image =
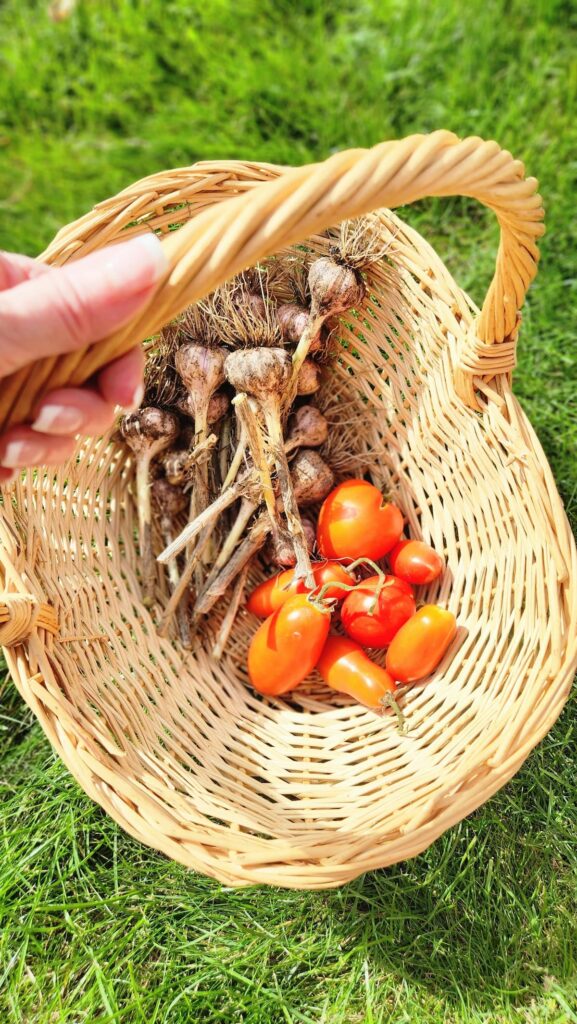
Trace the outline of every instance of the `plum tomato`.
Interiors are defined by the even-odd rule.
[[[248,655],[248,670],[251,683],[256,690],[265,695],[281,695],[295,688],[314,668],[323,649],[330,627],[331,613],[329,608],[313,602],[307,594],[294,594],[259,626],[250,643]]]
[[[365,706],[376,709],[382,708],[388,694],[394,693],[396,685],[393,679],[387,671],[373,662],[357,643],[348,638],[331,636],[327,640],[317,665],[319,671],[327,685],[335,691],[348,694]]]
[[[389,554],[388,559],[391,570],[394,575],[405,581],[414,585],[428,584],[437,578],[443,570],[444,564],[440,555],[429,545],[422,541],[416,540],[401,540]]]
[[[266,618],[296,593],[309,593],[303,579],[294,581],[295,571],[293,567],[280,573],[258,585],[249,595],[246,606],[248,611],[260,618]],[[340,563],[333,561],[325,561],[311,565],[316,586],[320,588],[329,583],[342,584],[346,587],[353,585],[355,581],[352,577]],[[346,596],[347,590],[335,586],[327,589],[324,594],[325,598],[332,598],[340,601]]]
[[[456,635],[457,627],[455,616],[449,611],[434,605],[425,605],[401,627],[393,639],[387,651],[386,664],[387,670],[393,678],[402,683],[411,683],[430,675],[438,665]]]

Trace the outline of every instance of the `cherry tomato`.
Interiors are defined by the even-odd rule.
[[[294,581],[295,569],[291,568],[282,572],[258,585],[249,596],[246,606],[248,611],[264,619],[296,593],[309,593],[304,580]],[[334,582],[350,586],[354,584],[354,579],[346,571],[340,563],[332,561],[325,561],[312,566],[314,579],[318,587]],[[325,597],[341,600],[345,597],[347,591],[335,586],[325,592]]]
[[[365,646],[374,648],[387,646],[401,627],[417,611],[412,588],[408,583],[393,576],[386,576],[378,597],[376,595],[380,582],[380,577],[372,576],[365,580],[346,596],[341,611],[341,621],[346,632],[352,639]]]
[[[425,605],[399,629],[388,650],[386,660],[387,670],[395,680],[405,683],[414,682],[427,676],[436,668],[455,636],[457,629],[455,616],[451,612],[434,605]]]
[[[371,708],[382,708],[385,695],[395,692],[396,683],[387,671],[373,662],[357,643],[347,638],[329,636],[319,659],[317,667],[327,685],[338,692],[346,693],[364,705]]]
[[[440,575],[444,567],[442,558],[434,549],[424,542],[416,540],[402,540],[393,548],[388,557],[390,566],[393,573],[400,578],[412,584],[417,585],[430,583]]]
[[[323,649],[329,630],[331,618],[330,610],[312,603],[306,594],[295,594],[261,624],[252,639],[248,654],[248,668],[250,680],[256,690],[266,695],[280,695],[296,687],[314,668]]]
[[[363,557],[373,560],[378,560],[388,553],[399,540],[403,527],[403,515],[395,505],[383,502],[382,493],[368,481],[353,479],[342,483],[333,490],[324,501],[319,516],[317,531],[317,542],[322,555],[327,558],[348,558],[352,560]]]

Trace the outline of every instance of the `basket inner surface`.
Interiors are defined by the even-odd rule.
[[[428,244],[392,214],[381,213],[382,230],[392,237],[389,258],[371,271],[367,308],[339,325],[339,357],[327,370],[323,396],[334,424],[327,453],[343,476],[368,469],[375,484],[389,489],[407,515],[410,533],[428,541],[447,558],[447,572],[422,597],[449,606],[461,627],[455,646],[431,679],[402,698],[408,729],[402,736],[393,715],[378,715],[330,692],[314,677],[287,699],[260,699],[246,684],[245,653],[256,622],[242,612],[229,648],[219,665],[209,655],[217,619],[203,631],[198,649],[192,655],[157,637],[153,621],[140,602],[132,465],[126,452],[108,439],[87,442],[64,470],[29,476],[6,513],[16,538],[23,538],[30,591],[57,606],[61,634],[42,657],[44,703],[63,750],[81,746],[93,794],[113,807],[131,830],[131,809],[178,841],[193,837],[210,851],[230,846],[239,858],[301,859],[348,855],[417,825],[441,793],[454,794],[466,779],[488,772],[491,761],[529,730],[558,667],[567,623],[564,585],[558,582],[544,512],[528,483],[533,463],[517,453],[530,449],[532,435],[521,439],[497,393],[482,415],[471,411],[455,396],[452,374],[474,310]],[[317,238],[309,244],[321,252],[327,239]],[[264,574],[256,567],[251,584]],[[159,589],[159,608],[167,596]]]

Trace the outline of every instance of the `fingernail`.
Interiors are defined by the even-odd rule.
[[[36,419],[31,426],[33,430],[44,433],[53,434],[73,434],[79,431],[83,423],[82,413],[74,407],[55,404],[48,404],[42,407]]]
[[[158,238],[152,233],[146,233],[130,240],[110,247],[102,251],[103,259],[105,255],[104,269],[113,279],[114,283],[118,286],[119,278],[126,290],[140,291],[157,281],[166,270],[168,265],[162,246]]]
[[[41,462],[43,458],[45,450],[43,445],[27,441],[13,441],[8,443],[4,455],[0,461],[3,466],[9,468],[17,468],[35,465]]]
[[[132,413],[138,410],[143,402],[145,390],[143,384],[139,384],[134,391],[131,401],[127,405],[124,411],[128,413]]]

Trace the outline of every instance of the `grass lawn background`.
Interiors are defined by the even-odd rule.
[[[139,846],[120,831],[73,783],[7,680],[1,705],[0,1020],[9,1024],[217,1024],[441,1024],[564,1024],[577,1021],[577,824],[575,700],[511,785],[415,861],[368,875],[338,891],[305,894],[269,889],[231,891],[192,874]],[[295,164],[321,158],[335,150],[440,127],[495,138],[519,157],[540,180],[549,232],[542,241],[542,268],[525,307],[515,388],[547,451],[570,516],[577,518],[576,319],[577,249],[573,219],[577,170],[577,6],[571,2],[362,1],[178,0],[83,0],[70,20],[56,25],[47,18],[45,1],[5,0],[0,5],[0,247],[36,254],[62,225],[145,173],[206,158],[244,157]],[[472,200],[424,201],[401,213],[433,243],[461,284],[479,301],[489,280],[497,241],[495,222]]]

